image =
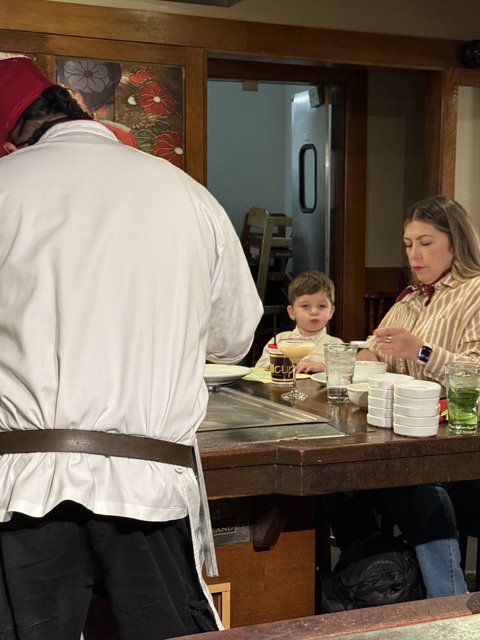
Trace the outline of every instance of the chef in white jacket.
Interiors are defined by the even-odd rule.
[[[247,353],[263,310],[237,237],[224,210],[205,188],[168,162],[123,145],[107,128],[82,111],[65,89],[53,84],[30,59],[18,57],[0,61],[0,172],[0,618],[4,640],[79,640],[93,592],[99,590],[109,598],[122,640],[156,640],[215,629],[221,626],[202,578],[203,544],[199,523],[200,501],[192,454],[196,431],[206,412],[208,392],[203,380],[204,362],[238,363]]]

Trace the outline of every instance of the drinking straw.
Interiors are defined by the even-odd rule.
[[[277,334],[276,327],[276,316],[274,313],[273,320],[273,326],[274,332],[273,343],[276,347],[277,344],[276,335]]]

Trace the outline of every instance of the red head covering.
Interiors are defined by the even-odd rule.
[[[22,112],[36,100],[46,89],[54,85],[44,74],[32,59],[24,57],[13,57],[0,60],[0,157],[5,155],[4,145],[10,133],[14,128]]]

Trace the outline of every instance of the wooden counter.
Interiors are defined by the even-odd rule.
[[[206,640],[314,640],[347,638],[353,640],[367,640],[371,633],[372,640],[393,640],[432,640],[440,638],[448,638],[452,640],[468,640],[480,637],[480,594],[476,593],[363,609],[329,614],[274,623],[244,627],[227,631],[206,633],[202,638]],[[192,640],[197,636],[184,636],[182,640]]]
[[[308,393],[310,397],[298,405],[306,411],[327,417],[332,425],[348,435],[338,438],[293,440],[225,448],[201,452],[208,494],[212,499],[275,494],[298,496],[310,496],[341,491],[401,486],[442,481],[477,479],[480,475],[480,433],[472,436],[449,436],[445,424],[440,426],[438,435],[432,438],[412,438],[395,435],[391,429],[381,429],[366,424],[366,411],[352,405],[336,406],[327,404],[325,388],[310,379],[298,381],[299,388]],[[281,402],[280,396],[283,391],[266,384],[242,381],[234,386],[239,390]]]
[[[444,481],[480,478],[480,436],[449,436],[445,424],[441,425],[437,436],[430,438],[411,438],[395,435],[392,430],[373,427],[366,423],[366,411],[350,405],[338,406],[327,405],[325,388],[308,379],[299,381],[299,388],[309,394],[308,399],[298,405],[300,409],[328,418],[330,423],[347,436],[319,439],[287,440],[271,443],[222,447],[201,452],[212,517],[224,508],[231,513],[242,513],[240,520],[247,522],[250,539],[222,544],[215,535],[220,576],[207,582],[231,586],[231,626],[235,627],[310,616],[320,612],[320,579],[330,568],[329,527],[322,504],[322,494],[343,491],[390,487]],[[281,402],[280,395],[284,391],[266,384],[242,381],[234,385],[235,389]]]

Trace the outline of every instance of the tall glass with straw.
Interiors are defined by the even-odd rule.
[[[279,340],[277,345],[279,350],[287,357],[290,359],[293,365],[293,386],[291,391],[281,395],[282,399],[293,403],[297,401],[302,401],[306,399],[308,395],[299,391],[296,384],[297,366],[301,359],[308,355],[314,350],[315,344],[311,339],[303,337],[293,337]]]

